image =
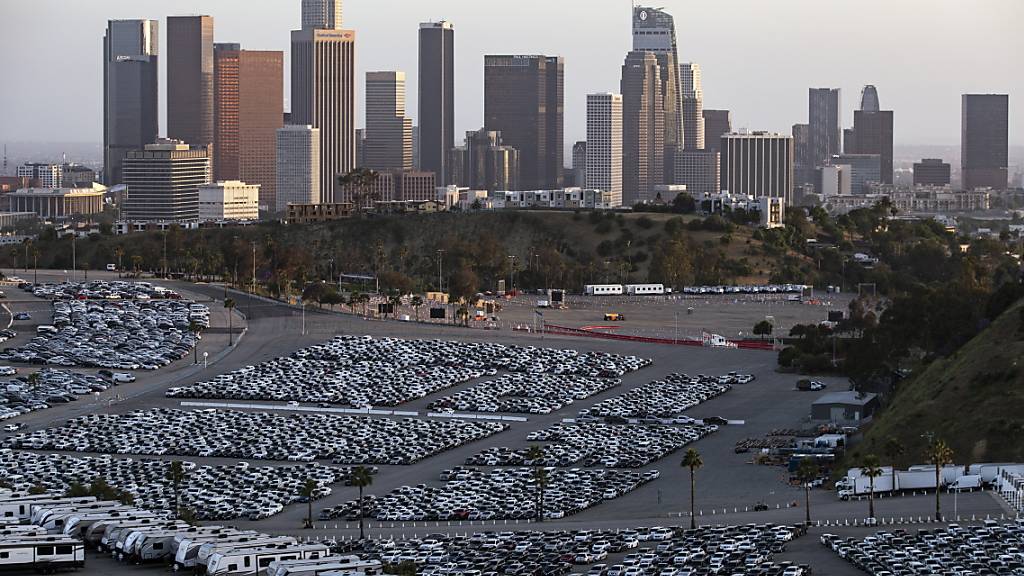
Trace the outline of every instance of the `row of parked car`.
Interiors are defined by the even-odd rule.
[[[158,369],[190,354],[199,337],[190,328],[202,328],[209,325],[209,311],[204,305],[172,300],[131,301],[87,300],[53,301],[53,324],[37,327],[37,336],[21,347],[5,348],[0,355],[0,360],[25,363],[65,366],[101,367],[111,369]]]
[[[93,280],[91,281],[51,283],[42,283],[34,284],[26,282],[19,283],[18,287],[40,298],[52,300],[139,300],[162,299],[181,299],[181,295],[172,290],[147,282]]]
[[[901,529],[879,532],[861,539],[824,534],[820,537],[821,543],[862,571],[873,576],[912,576],[923,575],[946,576],[1001,575],[1024,576],[1024,520],[1019,519],[1015,524],[1001,524],[989,519],[980,525],[966,526],[951,524],[942,528],[922,528],[913,532]]]
[[[126,414],[94,414],[78,417],[59,427],[18,434],[7,439],[7,445],[14,449],[57,450],[114,454],[168,455],[299,461],[304,462],[329,458],[338,464],[408,464],[505,430],[506,424],[489,421],[402,419],[308,413],[291,415],[206,409],[189,411],[162,408],[136,411]]]
[[[768,285],[737,285],[697,286],[688,286],[683,288],[682,292],[685,294],[695,295],[714,294],[774,294],[778,293],[799,294],[808,288],[807,286],[798,284],[770,284]]]
[[[433,401],[429,407],[434,410],[455,410],[462,411],[546,414],[557,411],[577,400],[582,400],[619,385],[621,379],[568,375],[510,373],[476,384],[469,388]]]
[[[702,375],[692,376],[674,372],[663,379],[650,382],[632,389],[620,395],[600,402],[587,409],[578,411],[578,419],[586,421],[612,418],[625,419],[639,419],[646,418],[663,419],[664,423],[689,422],[691,419],[682,419],[686,411],[731,389],[734,384],[753,382],[753,376],[734,373],[722,376],[710,376]]]
[[[468,535],[433,534],[423,538],[399,541],[381,540],[347,545],[343,550],[359,552],[364,558],[373,558],[392,565],[413,562],[421,576],[561,576],[573,572],[597,576],[654,576],[739,575],[792,576],[810,573],[807,567],[774,560],[774,555],[784,551],[787,543],[803,531],[798,528],[768,524],[751,524],[745,526],[723,527],[701,527],[692,530],[675,527],[650,527],[621,530],[604,530],[481,532]],[[624,555],[617,563],[610,563],[609,555]]]
[[[363,509],[368,517],[383,521],[529,519],[535,519],[537,515],[537,468],[506,468],[487,470],[459,467],[443,471],[439,477],[445,482],[441,487],[422,485],[401,487],[384,496],[368,499]],[[543,516],[550,519],[562,518],[623,495],[658,477],[660,473],[656,470],[641,471],[625,470],[545,468]],[[322,511],[321,519],[358,518],[360,508],[357,500]]]
[[[543,348],[422,339],[375,338],[368,336],[339,336],[327,342],[299,350],[290,355],[239,369],[211,380],[169,390],[166,395],[177,398],[210,398],[328,403],[359,408],[375,406],[395,406],[483,376],[496,376],[500,370],[518,373],[569,375],[592,378],[601,376],[614,378],[648,365],[650,361],[636,357]]]
[[[332,494],[332,485],[348,483],[351,469],[310,463],[267,467],[254,466],[244,463],[217,466],[201,465],[185,461],[183,465],[185,476],[179,491],[180,504],[192,510],[197,518],[203,520],[262,519],[282,511],[286,505],[305,500],[301,491],[306,480],[313,479],[318,485],[314,498],[318,499]],[[7,450],[0,450],[0,480],[24,490],[37,486],[61,492],[73,484],[88,485],[100,478],[113,487],[131,494],[135,505],[151,509],[174,508],[174,485],[168,474],[170,461],[145,458],[82,457]]]
[[[135,376],[129,373],[116,372],[102,370],[96,375],[51,368],[45,368],[33,374],[0,381],[0,421],[12,418],[34,411],[48,408],[52,405],[74,401],[83,396],[104,391],[113,386],[136,380]],[[17,375],[17,369],[9,366],[0,366],[0,376],[10,377]],[[12,431],[18,428],[8,429],[3,431]]]

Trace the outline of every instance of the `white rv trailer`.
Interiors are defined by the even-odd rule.
[[[236,530],[219,526],[194,526],[184,530],[174,529],[146,533],[136,543],[126,558],[136,563],[142,563],[174,557],[176,552],[175,543],[180,541],[181,537],[196,536],[194,537],[214,536],[227,531],[235,532]]]
[[[116,554],[116,546],[119,541],[123,544],[124,541],[132,531],[145,528],[160,529],[169,529],[179,527],[187,528],[189,525],[181,521],[164,521],[155,522],[147,522],[143,523],[142,521],[131,522],[121,525],[116,524],[107,527],[104,532],[97,547],[100,551],[107,551]]]
[[[147,516],[139,516],[133,515],[125,518],[118,518],[100,521],[94,523],[82,532],[81,536],[87,546],[98,547],[104,537],[108,532],[108,528],[115,527],[126,527],[130,526],[134,527],[151,525],[163,523],[168,523],[167,519],[160,517],[155,518]]]
[[[67,504],[78,503],[83,504],[96,501],[95,497],[73,498],[64,498],[45,495],[31,496],[32,495],[7,498],[0,498],[0,517],[4,518],[13,519],[17,521],[26,520],[30,520],[32,516],[32,507],[36,504]]]
[[[609,295],[623,295],[623,286],[620,284],[600,284],[598,285],[585,285],[584,290],[585,294],[594,296]]]
[[[235,543],[215,542],[206,543],[201,546],[196,556],[196,563],[193,567],[200,572],[205,571],[211,556],[216,553],[223,553],[253,549],[259,549],[274,546],[284,546],[297,545],[297,541],[294,537],[284,536],[272,536],[265,538],[257,538]]]
[[[160,511],[148,511],[133,508],[124,510],[115,510],[103,513],[95,513],[77,514],[65,519],[63,532],[67,535],[74,537],[81,537],[87,529],[97,522],[119,519],[134,518],[142,518],[163,519],[168,517],[167,513]]]
[[[87,513],[104,512],[127,509],[127,507],[119,502],[98,502],[81,505],[59,506],[52,507],[48,506],[37,506],[32,513],[31,523],[46,527],[48,523],[57,524],[52,522],[56,518],[67,519],[67,517],[81,513]],[[63,528],[63,521],[58,526]]]
[[[267,568],[266,576],[322,576],[329,573],[343,571],[347,574],[357,573],[372,576],[383,574],[383,568],[380,561],[363,560],[356,556],[328,556],[317,559],[287,560],[272,562]]]
[[[664,295],[666,290],[663,284],[629,284],[625,286],[625,294],[634,295]]]
[[[272,562],[302,559],[314,559],[321,558],[330,554],[330,550],[325,544],[295,544],[273,547],[236,550],[228,551],[211,555],[207,564],[206,575],[211,576],[261,576],[267,574],[267,569]]]
[[[273,538],[269,535],[252,531],[247,531],[229,535],[219,535],[215,537],[200,537],[183,539],[176,544],[174,564],[175,570],[193,569],[197,567],[201,548],[206,544],[212,545],[206,550],[218,550],[217,546],[222,546],[225,550],[234,547],[243,546],[248,542]]]
[[[147,533],[151,532],[167,530],[167,526],[144,526],[122,530],[112,545],[108,547],[111,552],[112,556],[120,560],[124,560],[132,550],[137,540]],[[190,526],[182,521],[180,525],[183,529]]]
[[[0,527],[0,539],[8,539],[13,537],[28,536],[37,536],[46,535],[46,531],[41,527],[33,525],[12,525]]]
[[[68,538],[63,536],[51,536],[46,538],[36,539],[10,539],[0,541],[0,570],[32,570],[43,573],[52,572],[65,568],[80,568],[84,566],[85,558],[85,550],[84,545],[80,540]]]

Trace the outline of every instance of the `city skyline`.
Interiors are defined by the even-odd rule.
[[[902,30],[895,17],[923,3],[911,2],[889,10],[893,19],[871,19],[880,38],[901,30],[900,59],[882,60],[884,42],[863,46],[841,34],[830,40],[836,51],[858,49],[842,66],[823,56],[797,50],[801,41],[813,41],[823,33],[785,15],[797,14],[806,1],[772,7],[779,13],[772,19],[780,37],[754,51],[742,49],[757,39],[743,37],[744,29],[758,27],[767,8],[752,2],[745,10],[728,10],[735,50],[711,39],[714,32],[696,22],[726,18],[723,6],[690,6],[676,1],[661,3],[676,17],[680,60],[700,63],[704,78],[705,107],[732,110],[734,128],[786,132],[793,123],[806,122],[806,90],[813,86],[836,86],[848,94],[843,103],[841,126],[851,127],[858,94],[864,84],[875,84],[884,95],[886,109],[896,110],[895,144],[951,145],[959,142],[961,93],[1010,93],[1010,145],[1024,144],[1020,121],[1013,116],[1014,98],[1024,80],[1001,72],[1012,69],[1013,55],[1024,49],[1024,40],[1010,31],[1012,16],[1021,14],[1021,6],[1011,2],[995,2],[983,13],[972,12],[953,2],[928,3],[928,27]],[[585,136],[586,93],[617,90],[619,66],[631,42],[629,5],[588,14],[588,23],[603,40],[581,42],[565,35],[543,33],[583,7],[583,1],[571,0],[551,6],[528,0],[515,12],[498,19],[484,6],[464,5],[445,0],[411,6],[396,0],[345,2],[345,28],[360,30],[356,77],[370,70],[407,70],[409,94],[417,91],[417,28],[420,21],[451,19],[460,33],[456,47],[457,135],[483,125],[483,56],[487,53],[544,53],[566,57],[565,148]],[[242,10],[235,0],[211,4],[195,0],[148,3],[145,7],[119,0],[97,0],[85,11],[59,6],[69,17],[53,24],[55,36],[64,39],[29,53],[7,50],[0,59],[27,72],[26,82],[43,66],[32,65],[59,58],[68,66],[102,75],[92,50],[69,50],[65,43],[83,46],[98,45],[107,19],[153,18],[165,26],[167,15],[210,14],[217,22],[216,42],[240,42],[245,50],[288,50],[289,31],[301,27],[299,2]],[[57,142],[97,142],[102,139],[101,96],[86,90],[70,104],[56,94],[32,94],[10,91],[0,97],[0,120],[6,141]],[[43,0],[29,7],[18,3],[3,8],[25,24],[4,39],[17,43],[35,22],[59,10],[56,0]],[[839,29],[853,31],[867,17],[852,6],[832,5],[828,10],[843,23]],[[977,50],[962,54],[943,38],[943,32],[988,28],[970,37]],[[40,135],[38,117],[44,112],[54,119],[52,131]],[[161,135],[167,134],[166,97],[160,92]],[[363,125],[363,90],[358,87],[356,123]],[[968,65],[969,55],[985,52],[985,66]],[[533,18],[536,32],[528,35],[516,31]],[[863,13],[884,3],[871,1],[857,5]],[[937,70],[952,67],[961,71],[955,76],[937,74]],[[161,86],[166,86],[166,58],[161,61]],[[800,39],[781,38],[789,31],[804,34]],[[166,54],[166,36],[161,34],[159,53]],[[416,106],[410,106],[410,115],[418,125]],[[919,68],[907,69],[905,62],[915,62]]]

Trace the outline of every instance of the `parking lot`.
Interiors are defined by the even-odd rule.
[[[316,463],[270,467],[252,466],[244,462],[231,465],[211,466],[185,462],[185,474],[180,493],[181,505],[190,509],[199,520],[263,519],[281,512],[285,506],[300,501],[303,484],[310,478],[319,484],[314,498],[324,498],[332,493],[332,485],[347,482],[351,469],[320,465]],[[87,487],[98,478],[133,495],[133,505],[151,509],[174,509],[174,484],[169,476],[170,461],[152,459],[101,457],[84,457],[5,450],[0,450],[0,481],[9,481],[14,489],[25,490],[37,487],[63,492],[76,483]]]
[[[653,418],[671,421],[686,416],[687,411],[730,390],[734,384],[753,382],[753,376],[733,374],[714,377],[705,375],[693,376],[674,372],[663,379],[650,382],[632,389],[618,396],[602,401],[587,409],[581,409],[578,416],[582,419],[605,418]]]
[[[320,414],[302,414],[282,415],[257,412],[158,409],[136,411],[126,415],[95,414],[76,418],[62,427],[17,434],[7,440],[8,447],[20,449],[55,450],[115,454],[169,455],[311,462],[315,460],[330,459],[339,464],[409,464],[438,453],[503,431],[507,425],[495,422],[375,418]]]
[[[470,388],[435,400],[428,407],[434,410],[444,410],[540,414],[549,414],[560,410],[578,400],[582,400],[619,385],[622,381],[612,378],[598,378],[594,377],[513,373],[479,383]]]
[[[33,411],[47,409],[56,404],[62,404],[75,401],[82,397],[98,394],[122,383],[134,381],[135,376],[127,373],[117,373],[106,371],[102,374],[90,374],[62,369],[46,368],[25,376],[15,377],[17,373],[15,368],[8,366],[2,366],[0,372],[11,378],[0,382],[0,421],[10,419]]]

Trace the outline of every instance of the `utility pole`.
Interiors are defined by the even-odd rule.
[[[437,250],[438,258],[438,290],[441,294],[444,292],[442,280],[442,260],[445,250]]]
[[[252,294],[256,294],[256,242],[251,240],[252,250]]]
[[[167,228],[165,227],[163,231],[163,276],[166,280],[168,271],[167,250]]]
[[[73,255],[72,276],[73,283],[76,279],[76,269],[77,265],[76,252],[76,240],[77,236],[72,228],[72,251]]]

